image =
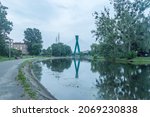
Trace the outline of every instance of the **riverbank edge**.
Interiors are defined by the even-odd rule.
[[[27,87],[23,86],[25,91],[30,98],[30,99],[43,100],[56,100],[56,98],[41,84],[36,77],[32,69],[32,65],[35,61],[36,62],[49,59],[65,59],[65,58],[69,59],[73,57],[50,57],[48,58],[42,58],[38,59],[38,58],[32,60],[26,61],[23,63],[21,65],[19,69],[19,73],[20,71],[21,73],[25,78],[27,82],[27,85],[31,86],[26,89],[26,88]],[[128,60],[124,59],[117,59],[116,63],[132,64],[141,65],[150,64],[150,57],[139,57],[132,59]],[[103,61],[107,61],[103,58],[105,57],[100,57],[96,59],[94,59],[91,57],[84,57],[88,60]],[[20,84],[24,85],[23,83]]]
[[[124,59],[116,58],[116,60],[115,61],[107,60],[103,57],[98,57],[96,58],[92,57],[92,60],[97,61],[97,60],[100,61],[108,61],[118,63],[128,64],[139,65],[146,65],[144,64],[149,65],[150,63],[150,57],[138,57],[131,59]]]
[[[29,99],[34,100],[56,100],[56,99],[42,84],[38,81],[33,72],[31,68],[32,62],[38,61],[36,60],[29,60],[31,61],[26,61],[20,65],[19,69],[19,73],[22,75],[20,77],[18,73],[18,77],[17,79],[21,84],[23,86],[25,95],[28,95]]]

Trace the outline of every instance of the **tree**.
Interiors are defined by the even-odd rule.
[[[52,55],[52,51],[51,47],[46,48],[48,49],[43,49],[42,51],[42,55],[47,56],[51,56]]]
[[[16,57],[20,57],[22,54],[21,50],[16,50],[18,49],[11,48],[11,56]]]
[[[52,55],[55,56],[70,56],[72,53],[71,47],[62,43],[54,43],[54,45],[53,43],[51,47],[52,49]]]
[[[51,56],[52,55],[52,51],[51,47],[48,47],[47,50],[47,55]]]
[[[7,51],[7,47],[8,49],[6,42],[6,38],[8,38],[8,36],[7,35],[11,32],[13,24],[11,23],[13,22],[8,21],[6,15],[7,17],[7,11],[6,11],[8,8],[2,5],[0,1],[0,55],[6,55]]]
[[[91,55],[100,55],[99,49],[100,51],[99,46],[99,44],[93,43],[91,46]]]
[[[25,37],[24,42],[27,46],[28,51],[30,55],[39,55],[40,54],[42,49],[42,45],[43,41],[42,40],[42,36],[40,30],[35,28],[31,29],[32,28],[27,28],[24,32]]]
[[[150,28],[149,30],[150,24],[150,15],[146,15],[144,14],[146,10],[150,7],[150,1],[148,0],[135,0],[131,2],[130,0],[112,0],[111,3],[113,5],[114,11],[114,16],[110,16],[110,10],[104,7],[104,11],[99,14],[100,13],[95,12],[95,16],[96,24],[97,27],[96,30],[92,31],[96,37],[96,39],[100,41],[100,46],[102,46],[103,51],[101,52],[107,52],[106,56],[104,56],[108,58],[125,57],[130,58],[130,55],[134,57],[138,52],[143,51],[149,51],[150,49]]]

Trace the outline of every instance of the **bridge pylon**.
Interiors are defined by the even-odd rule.
[[[79,36],[77,35],[75,35],[76,42],[74,51],[74,55],[76,55],[77,52],[76,52],[78,48],[78,52],[80,55],[80,51],[79,40]]]

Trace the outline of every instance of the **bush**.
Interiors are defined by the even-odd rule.
[[[19,50],[15,49],[11,49],[11,56],[16,57],[18,57],[22,56],[22,52]]]
[[[98,58],[97,54],[96,56],[95,54],[93,57],[94,60]]]
[[[137,57],[137,53],[134,51],[129,51],[131,52],[127,53],[127,59],[132,59],[136,57]]]

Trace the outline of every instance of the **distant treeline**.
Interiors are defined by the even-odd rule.
[[[65,44],[61,43],[55,43],[53,44],[49,47],[47,49],[43,49],[42,54],[43,55],[56,56],[56,57],[61,56],[68,56],[72,55],[72,52],[71,47]]]

